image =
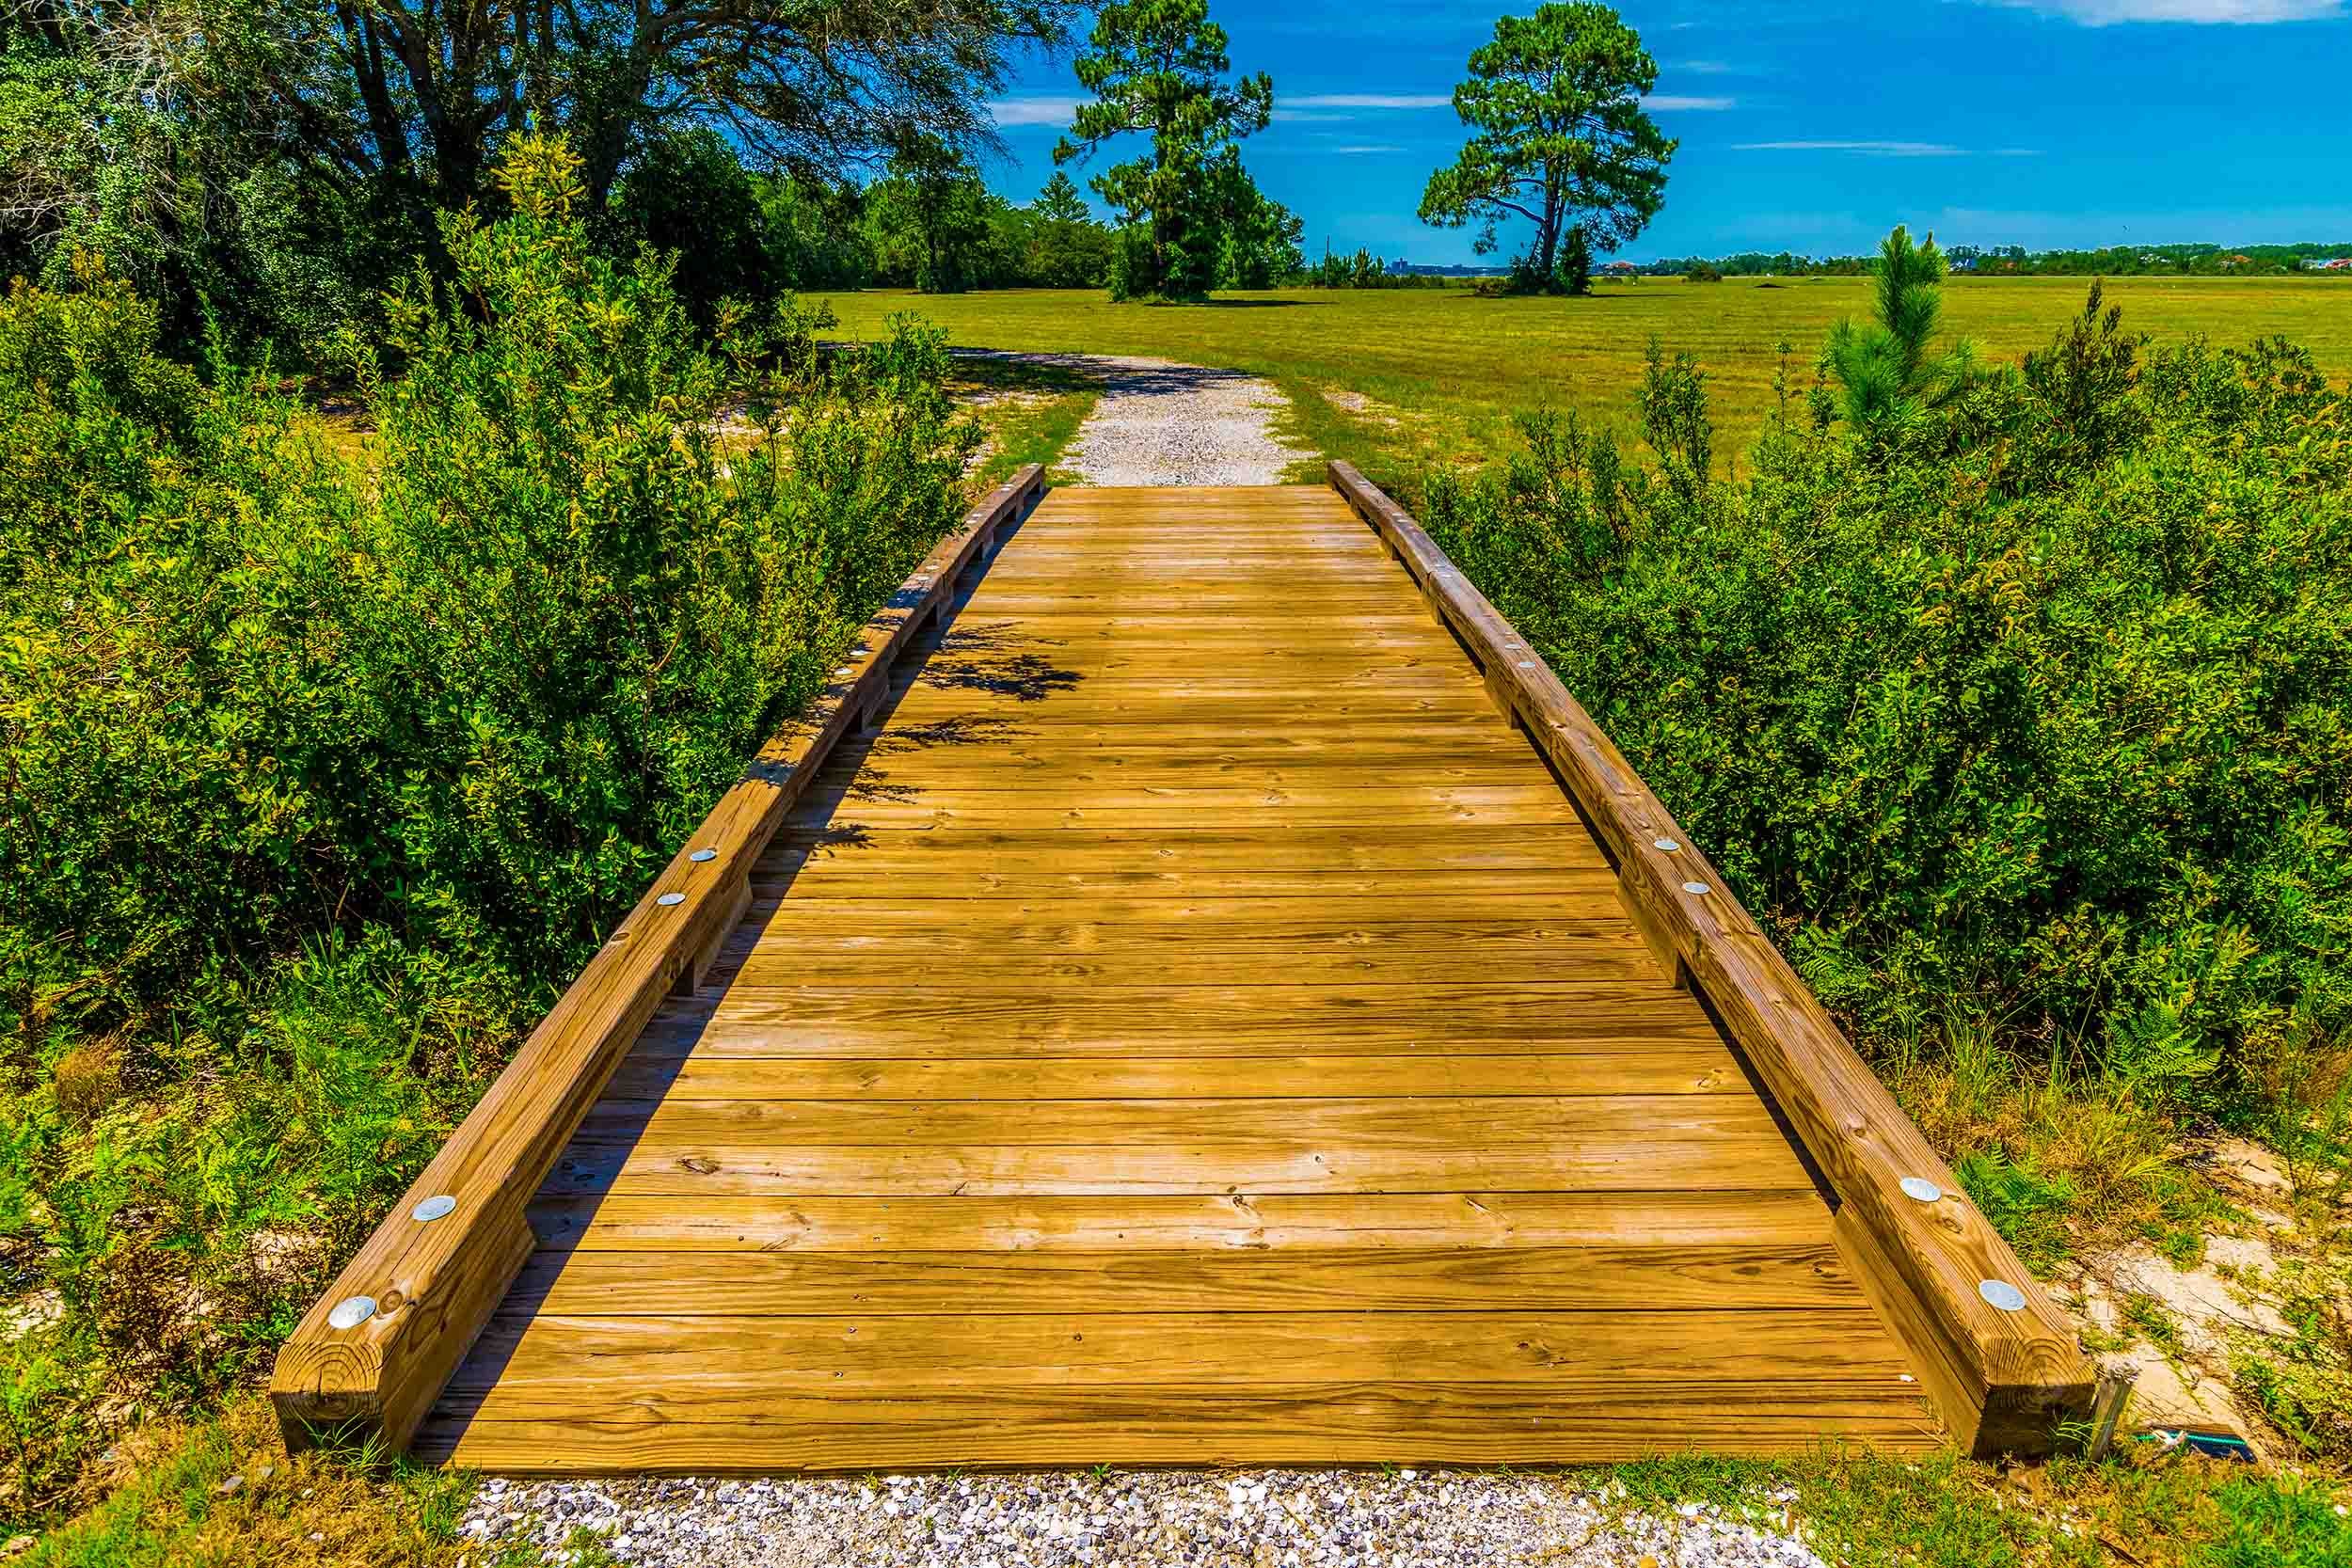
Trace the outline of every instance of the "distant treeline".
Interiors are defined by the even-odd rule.
[[[1031,202],[1018,204],[989,189],[971,164],[956,156],[902,155],[868,185],[823,184],[748,169],[723,139],[704,130],[672,135],[647,149],[623,176],[607,214],[607,245],[622,252],[643,244],[682,255],[677,287],[705,318],[723,297],[756,301],[786,293],[883,287],[945,293],[1009,288],[1100,289],[1111,286],[1136,233],[1095,217],[1069,176],[1057,171]],[[1425,288],[1444,285],[1441,277],[1400,275],[1369,250],[1325,256],[1310,266],[1301,249],[1302,221],[1286,208],[1245,183],[1220,239],[1216,287]]]
[[[2337,244],[2313,243],[2233,247],[2210,244],[2136,245],[2030,252],[2020,246],[1955,245],[1944,253],[1956,274],[2032,276],[2278,275],[2312,270],[2312,264],[2352,256],[2352,240]],[[1793,253],[1749,251],[1718,258],[1661,258],[1634,267],[1638,275],[1665,277],[1858,276],[1869,270],[1870,257],[1817,257]]]

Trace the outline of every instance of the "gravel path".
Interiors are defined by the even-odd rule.
[[[1278,440],[1271,426],[1289,403],[1269,382],[1235,372],[1185,365],[1154,358],[1053,354],[991,354],[987,356],[1057,367],[1077,372],[1102,383],[1104,394],[1058,465],[1096,485],[1252,485],[1280,483],[1285,468],[1311,453]]]
[[[478,1563],[516,1548],[550,1562],[618,1560],[634,1568],[1821,1568],[1820,1560],[1796,1540],[1721,1518],[1708,1507],[1687,1504],[1668,1517],[1617,1519],[1602,1495],[1554,1479],[1406,1471],[1064,1473],[736,1481],[486,1482],[461,1526]],[[609,1557],[578,1551],[585,1540]]]

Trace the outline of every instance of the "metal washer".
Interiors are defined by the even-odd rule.
[[[1987,1279],[1980,1282],[1979,1291],[1981,1298],[1995,1308],[2012,1312],[2022,1310],[2026,1305],[2025,1294],[2015,1286],[2004,1280]]]
[[[330,1327],[339,1330],[347,1330],[357,1327],[375,1315],[378,1307],[373,1297],[354,1296],[341,1302],[331,1310],[327,1321]]]
[[[1901,1191],[1908,1196],[1922,1203],[1932,1203],[1940,1200],[1944,1195],[1939,1185],[1929,1180],[1915,1176],[1905,1176],[1899,1183]]]
[[[429,1223],[447,1216],[456,1209],[456,1200],[452,1195],[442,1194],[429,1196],[417,1204],[412,1210],[412,1218],[419,1223]]]

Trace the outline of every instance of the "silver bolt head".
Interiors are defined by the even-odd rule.
[[[1939,1201],[1944,1194],[1938,1184],[1927,1179],[1915,1176],[1908,1176],[1901,1179],[1899,1184],[1901,1191],[1908,1196],[1921,1203],[1933,1203]]]
[[[703,848],[692,851],[689,857],[690,861],[698,863],[707,863],[715,859],[717,851],[711,848]]]
[[[1659,850],[1671,853],[1679,851],[1682,847],[1679,842],[1669,837],[1661,836],[1653,839],[1653,846]]]
[[[1695,895],[1706,895],[1712,891],[1709,884],[1698,881],[1687,881],[1681,886],[1686,893]]]
[[[444,1194],[429,1196],[417,1204],[412,1210],[412,1218],[420,1223],[429,1223],[447,1216],[456,1209],[456,1201],[453,1196]]]
[[[673,892],[661,895],[657,899],[657,905],[663,907],[672,907],[681,904],[686,896],[681,893]]]
[[[2027,1305],[2024,1292],[2014,1285],[2003,1280],[1988,1279],[1979,1282],[1979,1292],[1981,1298],[1995,1308],[2012,1312],[2021,1310]]]
[[[347,1330],[357,1327],[375,1315],[378,1307],[373,1297],[354,1296],[338,1303],[329,1313],[328,1325],[337,1330]]]

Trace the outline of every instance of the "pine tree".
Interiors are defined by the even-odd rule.
[[[1071,130],[1053,150],[1056,164],[1086,160],[1114,139],[1129,133],[1148,133],[1152,142],[1145,155],[1112,166],[1089,182],[1136,231],[1123,240],[1113,293],[1185,299],[1204,298],[1216,278],[1227,217],[1244,182],[1236,143],[1271,121],[1271,79],[1263,72],[1229,84],[1228,35],[1207,18],[1206,0],[1115,0],[1104,7],[1076,70],[1080,82],[1097,100],[1079,106]]]
[[[1560,288],[1570,296],[1589,295],[1592,289],[1592,255],[1581,224],[1571,227],[1563,245],[1558,278]]]
[[[1655,84],[1658,67],[1636,33],[1607,5],[1580,0],[1573,4],[1545,4],[1531,18],[1500,18],[1492,41],[1474,52],[1453,101],[1456,115],[1473,134],[1454,163],[1430,176],[1419,211],[1422,221],[1441,228],[1481,224],[1473,247],[1482,255],[1495,249],[1497,225],[1517,216],[1535,225],[1532,245],[1519,274],[1531,288],[1552,289],[1560,245],[1570,227],[1583,228],[1586,245],[1613,251],[1637,235],[1661,206],[1667,166],[1678,144],[1663,135],[1642,106]]]
[[[1883,241],[1879,258],[1871,263],[1875,320],[1858,326],[1851,318],[1837,322],[1823,353],[1823,363],[1840,386],[1845,417],[1856,430],[1880,437],[1923,411],[1944,405],[1973,383],[1976,375],[1975,345],[1964,340],[1941,355],[1931,352],[1940,317],[1940,287],[1947,275],[1946,261],[1931,236],[1917,245],[1899,225]]]

